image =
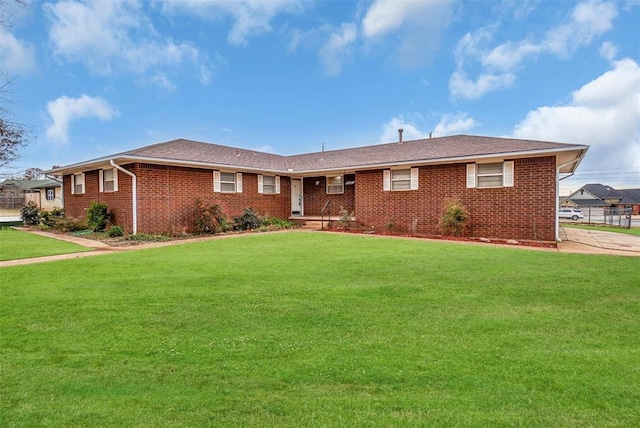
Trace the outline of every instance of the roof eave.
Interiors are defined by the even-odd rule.
[[[536,157],[574,151],[579,151],[574,170],[583,158],[589,146],[573,146],[549,150],[550,149],[512,152],[505,152],[482,155],[471,155],[429,159],[418,159],[370,164],[353,165],[303,170],[294,170],[291,174],[298,175],[308,175],[316,173],[323,173],[353,171],[360,171],[372,169],[383,169],[404,166],[416,166],[459,163],[467,163],[473,161],[485,161],[516,158],[531,157]]]

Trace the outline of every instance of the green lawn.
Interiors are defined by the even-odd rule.
[[[444,426],[611,427],[636,426],[640,418],[640,258],[570,254],[340,234],[294,232],[252,235],[35,265],[0,268],[0,426],[399,426]]]
[[[8,228],[0,228],[0,261],[12,260],[37,257],[89,251],[90,249],[76,244],[36,235],[26,232]]]
[[[596,230],[600,231],[620,233],[632,235],[636,236],[640,236],[640,228],[633,228],[627,229],[623,228],[600,226],[585,225],[571,224],[561,224],[562,227],[568,227],[580,229],[591,230]]]

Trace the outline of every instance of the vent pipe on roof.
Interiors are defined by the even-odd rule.
[[[402,144],[403,142],[402,133],[403,135],[403,129],[401,128],[398,129],[399,139],[399,144]]]

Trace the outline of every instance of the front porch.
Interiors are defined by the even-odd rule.
[[[298,215],[291,215],[288,219],[304,228],[311,229],[316,229],[329,228],[333,227],[336,222],[339,222],[340,217],[335,215],[316,216]],[[355,224],[355,217],[351,217],[349,220],[351,224]]]

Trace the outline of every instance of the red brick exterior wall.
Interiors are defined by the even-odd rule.
[[[332,201],[331,215],[339,216],[340,206],[355,214],[358,223],[384,231],[389,226],[398,231],[411,231],[415,221],[415,231],[422,234],[440,235],[439,225],[443,204],[448,198],[457,198],[465,204],[470,215],[468,236],[507,239],[555,241],[555,156],[534,158],[514,159],[514,187],[466,189],[466,164],[424,166],[419,168],[419,189],[412,191],[383,191],[383,170],[364,171],[344,176],[345,181],[355,181],[355,185],[345,185],[343,195],[327,195],[324,176],[303,179],[304,215],[318,215],[328,198]],[[218,204],[229,217],[240,215],[244,208],[252,208],[260,214],[286,218],[290,217],[291,201],[291,186],[289,177],[280,177],[281,194],[275,195],[257,194],[257,174],[243,173],[243,192],[233,194],[213,193],[213,174],[211,170],[158,165],[136,164],[124,167],[136,174],[138,183],[138,231],[145,233],[179,233],[192,230],[192,214],[198,198],[209,204]],[[131,176],[118,172],[118,192],[99,193],[98,170],[85,172],[85,195],[71,195],[70,176],[64,176],[65,209],[68,215],[74,217],[84,217],[91,200],[106,202],[114,216],[111,223],[121,225],[130,233],[132,229]]]
[[[350,213],[355,211],[355,185],[344,185],[344,194],[326,194],[326,176],[319,177],[308,177],[303,179],[303,207],[305,216],[319,216],[327,200],[331,200],[331,216],[339,217],[340,207],[343,207]],[[356,179],[354,174],[346,174],[343,179],[345,183]]]
[[[198,197],[206,204],[218,204],[229,218],[242,214],[243,208],[253,208],[258,214],[287,218],[290,214],[290,181],[288,177],[280,177],[280,194],[258,194],[257,174],[242,173],[243,192],[230,194],[213,192],[213,170],[146,164],[137,164],[125,166],[137,176],[138,202],[138,233],[170,233],[175,234],[193,230],[193,213]],[[131,177],[122,172],[118,172],[118,191],[110,193],[99,193],[99,171],[85,171],[85,195],[71,195],[70,176],[64,176],[65,208],[68,215],[74,217],[84,217],[91,201],[106,202],[113,215],[110,223],[119,225],[129,232],[132,231]]]
[[[447,199],[456,198],[463,202],[470,215],[469,236],[493,238],[527,240],[555,241],[555,156],[514,160],[514,186],[498,188],[466,188],[466,164],[424,166],[419,168],[419,188],[413,191],[383,191],[383,170],[358,172],[356,176],[356,218],[359,223],[381,230],[391,227],[395,230],[411,231],[414,220],[416,233],[440,235],[439,225],[443,204]]]

